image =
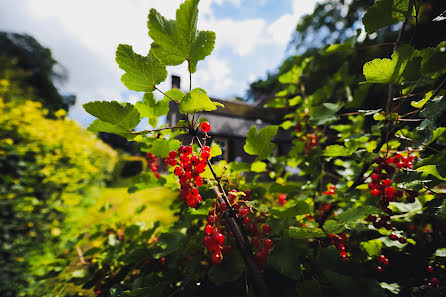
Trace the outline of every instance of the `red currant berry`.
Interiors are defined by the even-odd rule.
[[[223,234],[218,232],[218,234],[217,232],[214,236],[215,241],[220,245],[224,242],[224,238],[225,239]]]
[[[268,250],[270,250],[274,245],[273,241],[270,239],[265,239],[264,244],[264,248]]]
[[[210,124],[207,122],[203,122],[200,127],[203,132],[205,133],[209,132],[210,128]]]
[[[177,158],[177,154],[176,151],[173,150],[169,152],[169,157],[170,159],[174,159]]]
[[[174,174],[178,176],[180,176],[182,172],[182,169],[180,167],[176,167],[174,170]]]
[[[371,190],[371,195],[376,196],[378,196],[380,193],[381,192],[377,189],[375,188]]]
[[[380,266],[377,266],[376,269],[377,272],[381,273],[383,270],[384,269]]]
[[[382,180],[382,184],[387,187],[391,186],[392,182],[391,180],[387,178],[387,179]]]
[[[220,253],[218,252],[214,252],[216,253],[213,253],[212,257],[212,261],[214,264],[218,264],[221,263],[222,259],[222,257]]]
[[[265,224],[264,226],[263,224],[263,231],[265,234],[269,234],[271,231],[271,226],[269,224]]]
[[[252,246],[257,247],[259,247],[261,242],[259,238],[257,236],[253,236],[251,242]]]
[[[433,273],[434,272],[434,268],[433,267],[429,265],[427,268],[427,270],[429,273]]]
[[[393,240],[394,241],[398,240],[398,236],[394,233],[392,233],[389,235],[389,239]]]
[[[205,232],[208,236],[209,235],[212,233],[213,229],[213,227],[209,224],[208,225],[207,224],[205,228]]]

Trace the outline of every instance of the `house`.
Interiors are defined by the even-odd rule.
[[[269,125],[280,124],[283,119],[283,114],[276,109],[266,108],[262,106],[251,104],[241,101],[230,101],[214,98],[209,99],[223,104],[225,108],[218,107],[215,111],[203,112],[201,116],[207,119],[211,125],[211,131],[208,133],[211,137],[212,142],[218,143],[223,153],[219,158],[228,161],[235,161],[252,162],[256,157],[246,153],[243,148],[246,142],[246,136],[251,126],[255,126],[259,130]],[[281,155],[287,154],[291,147],[291,133],[280,128],[279,131],[272,141],[276,144],[276,154]],[[178,106],[175,102],[169,101],[169,112],[165,123],[169,126],[175,126],[179,120],[185,119],[185,116],[179,113]],[[172,88],[176,88],[180,89],[180,78],[177,76],[172,76]],[[218,158],[213,159],[218,161]]]

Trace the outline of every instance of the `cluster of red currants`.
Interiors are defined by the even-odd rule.
[[[332,185],[329,186],[329,190],[323,192],[324,195],[333,195],[335,194],[335,190],[336,186],[332,184]]]
[[[435,287],[438,288],[440,282],[438,278],[434,277],[432,277],[433,272],[434,274],[435,268],[430,265],[426,267],[428,268],[426,269],[429,274],[429,278],[427,279],[426,284],[431,287]]]
[[[381,273],[383,270],[383,265],[386,266],[390,264],[388,257],[387,259],[384,255],[380,255],[377,257],[378,265],[376,267],[376,271]]]
[[[277,197],[279,207],[280,206],[282,206],[287,203],[287,195],[283,193],[279,193]]]
[[[197,188],[203,185],[203,177],[199,174],[203,173],[207,165],[207,161],[210,156],[210,149],[208,146],[204,146],[197,154],[194,153],[192,146],[185,146],[181,145],[178,150],[178,154],[174,151],[169,151],[169,163],[172,167],[176,166],[173,173],[178,176],[181,188],[180,193],[180,197],[182,201],[186,201],[190,207],[195,208],[203,200]]]
[[[328,237],[330,240],[331,244],[335,246],[337,249],[342,260],[345,261],[349,258],[348,257],[345,247],[345,241],[347,237],[347,236],[344,232],[337,234],[329,234]]]
[[[158,173],[159,167],[160,166],[158,162],[156,157],[151,153],[146,153],[146,157],[148,162],[148,164],[151,170],[155,175],[155,176],[157,179],[160,178],[160,174]]]
[[[220,232],[218,228],[211,225],[215,219],[213,215],[209,215],[208,219],[208,223],[205,228],[205,235],[203,238],[203,242],[212,256],[212,263],[217,264],[221,263],[223,259],[223,253],[228,254],[233,251],[230,245],[223,246],[225,239],[224,235]]]

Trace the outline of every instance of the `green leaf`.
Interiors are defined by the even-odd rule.
[[[412,100],[411,105],[416,108],[421,108],[425,105],[432,95],[433,92],[431,91],[427,93],[426,93],[424,98],[418,101],[413,101]]]
[[[152,172],[143,172],[137,176],[133,179],[132,184],[128,189],[128,193],[134,193],[141,190],[151,188],[162,186],[165,184],[166,180],[164,177],[160,177],[158,180]]]
[[[373,240],[364,241],[360,243],[361,248],[365,250],[369,256],[369,257],[373,257],[377,256],[381,254],[382,242],[381,240],[377,239],[371,239]]]
[[[345,223],[341,223],[337,221],[333,220],[328,220],[324,223],[323,227],[324,231],[328,233],[339,233],[345,230],[347,226]]]
[[[438,72],[444,72],[446,65],[446,50],[445,52],[446,45],[446,41],[443,41],[436,46],[436,48],[426,48],[421,51],[420,55],[423,59],[422,58],[421,72],[424,74],[428,74]]]
[[[169,110],[168,102],[164,100],[157,101],[153,93],[145,93],[143,98],[143,102],[136,102],[135,108],[139,111],[141,119],[145,117],[149,118],[149,123],[152,127],[157,125],[158,116],[159,117],[167,114]]]
[[[325,237],[325,234],[322,229],[318,228],[301,227],[297,227],[291,226],[288,231],[289,236],[296,239],[314,238],[321,237]]]
[[[289,200],[285,205],[278,207],[273,207],[270,211],[272,215],[277,216],[282,218],[289,217],[294,217],[298,215],[306,214],[310,212],[310,206],[306,203],[302,201]]]
[[[260,161],[256,161],[252,163],[251,167],[251,171],[256,172],[258,173],[263,172],[266,170],[267,164],[264,162]]]
[[[162,249],[158,252],[154,254],[154,258],[157,259],[162,258],[160,257],[166,256],[174,252],[183,246],[183,240],[185,239],[185,235],[182,233],[178,231],[172,231],[171,229],[171,231],[164,233],[161,234],[158,239],[158,244]]]
[[[415,15],[414,0],[377,0],[373,6],[369,7],[367,11],[362,20],[365,27],[366,32],[370,34],[384,27],[403,21],[407,18],[411,16]]]
[[[87,112],[101,120],[120,127],[121,128],[126,130],[130,130],[134,128],[138,125],[140,120],[140,116],[138,111],[131,103],[126,103],[122,105],[115,101],[107,102],[109,101],[95,101],[93,102],[89,102],[83,105],[84,108]]]
[[[164,158],[168,157],[170,150],[169,141],[161,139],[158,139],[153,142],[151,150],[150,150],[152,154],[156,155],[155,156]]]
[[[345,146],[337,145],[331,145],[326,147],[323,154],[325,156],[333,157],[342,156],[349,156],[356,152],[359,146],[359,142],[352,140],[348,140],[350,141],[345,141]]]
[[[268,259],[268,263],[276,270],[280,273],[292,279],[297,280],[301,272],[300,265],[302,263],[299,258],[299,253],[296,252],[296,240],[284,234],[278,244],[273,250]]]
[[[310,124],[315,126],[327,124],[334,121],[338,119],[336,115],[336,113],[343,107],[342,103],[333,104],[335,103],[323,103],[323,104],[315,107],[310,110]]]
[[[211,111],[217,109],[216,104],[210,100],[204,89],[196,88],[190,92],[185,95],[182,99],[179,105],[179,111],[184,114],[188,113],[190,114],[202,111]]]
[[[276,134],[278,130],[277,124],[272,126],[268,126],[263,128],[259,131],[256,130],[258,129],[254,126],[251,127],[247,134],[246,145],[245,143],[244,148],[245,152],[251,155],[258,155],[258,159],[261,160],[266,159],[273,152],[275,145],[271,141]]]
[[[446,97],[444,96],[440,96],[430,101],[427,102],[429,103],[425,104],[425,107],[420,112],[420,116],[427,119],[431,119],[431,120],[435,119],[440,115],[446,110]]]
[[[87,129],[94,132],[104,132],[117,134],[127,138],[132,140],[135,136],[130,134],[130,131],[138,125],[140,121],[140,115],[137,109],[132,104],[126,103],[122,105],[115,101],[107,102],[109,101],[95,101],[84,104],[83,106],[86,111],[92,115],[97,117],[98,119],[93,122]]]
[[[438,166],[432,165],[425,165],[427,166],[423,166],[416,169],[416,171],[422,172],[422,176],[424,177],[430,175],[431,175],[442,181],[446,181],[446,177],[442,177],[439,173],[437,167]]]
[[[195,73],[198,60],[203,60],[206,56],[210,55],[214,47],[215,41],[215,33],[208,31],[197,31],[198,6],[199,0],[186,0],[176,12],[176,20],[167,20],[154,9],[151,9],[148,19],[149,36],[152,38],[153,42],[151,46],[151,51],[166,65],[178,65],[187,60],[189,63],[189,69],[191,73]]]
[[[391,59],[386,58],[382,59],[378,58],[368,62],[363,66],[363,73],[368,83],[394,84],[398,84],[402,83],[403,79],[403,73],[407,64],[414,54],[415,52],[414,48],[408,45],[402,45],[397,51],[393,53]]]
[[[153,91],[156,85],[162,82],[166,79],[167,75],[166,67],[160,63],[160,61],[151,53],[144,57],[133,52],[132,46],[128,45],[120,44],[117,49],[116,54],[116,61],[121,69],[126,72],[121,78],[121,80],[126,87],[131,90],[149,92]]]
[[[116,125],[111,124],[107,122],[105,122],[99,119],[96,119],[91,123],[87,129],[90,131],[95,132],[103,132],[115,134],[125,137],[127,140],[131,140],[137,136],[132,134],[129,131],[122,128]]]
[[[382,212],[381,210],[375,207],[367,205],[363,206],[360,206],[356,208],[351,208],[339,214],[337,218],[340,222],[349,223],[350,223],[363,218],[371,214],[381,214]]]
[[[437,249],[434,255],[438,257],[446,257],[446,248],[439,248],[441,249]]]
[[[219,145],[217,144],[212,144],[210,148],[210,156],[211,158],[217,156],[221,155],[222,153],[222,151]]]
[[[178,89],[174,88],[164,93],[168,96],[164,96],[164,100],[167,101],[171,100],[172,99],[178,102],[180,102],[184,96],[184,93]]]
[[[278,77],[279,82],[283,84],[296,84],[299,80],[300,76],[302,75],[302,71],[303,69],[297,65],[294,65],[291,70],[283,74]]]
[[[237,281],[242,275],[245,270],[244,262],[237,250],[233,250],[231,254],[224,258],[222,262],[217,265],[213,265],[209,270],[208,274],[209,278],[215,285],[220,286],[226,283],[231,283]]]

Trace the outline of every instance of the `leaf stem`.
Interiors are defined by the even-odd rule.
[[[159,89],[155,86],[154,87],[154,88],[165,96],[169,98],[171,100],[178,104],[179,104],[179,102],[171,97],[169,96],[165,93]]]
[[[184,126],[174,126],[172,127],[166,127],[160,128],[149,130],[138,131],[138,132],[133,131],[129,131],[130,134],[135,135],[147,134],[150,133],[164,130],[173,129],[188,128]]]

